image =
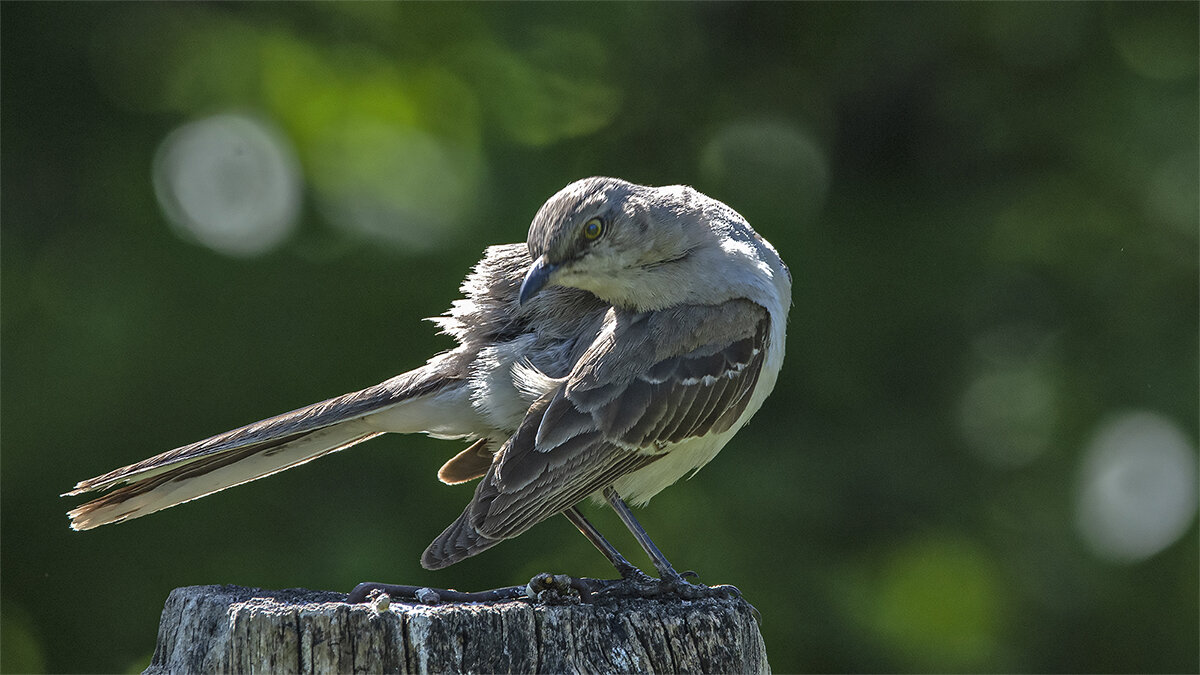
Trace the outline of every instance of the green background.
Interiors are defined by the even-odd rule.
[[[474,589],[520,583],[541,570],[605,576],[605,561],[561,518],[442,572],[422,571],[417,556],[466,503],[472,488],[441,486],[434,472],[461,444],[390,435],[275,477],[123,525],[74,534],[62,513],[79,502],[56,497],[79,480],[247,422],[372,384],[415,366],[451,343],[419,318],[441,314],[486,245],[521,240],[539,204],[570,180],[601,173],[649,184],[688,183],[738,209],[780,252],[796,277],[786,360],[777,388],[756,418],[699,476],[664,492],[638,516],[671,560],[710,583],[735,583],[758,608],[775,671],[1198,671],[1198,615],[1195,449],[1197,433],[1197,4],[803,4],[4,4],[2,8],[2,303],[0,577],[3,671],[129,671],[149,661],[160,607],[172,587],[212,583],[347,590],[363,579]],[[170,222],[170,200],[155,198],[155,154],[175,128],[226,113],[246,116],[296,168],[293,228],[248,253],[206,246]],[[1089,491],[1114,428],[1133,429],[1125,472],[1110,486],[1128,509],[1096,520]],[[635,546],[613,515],[591,508],[600,526],[631,556]],[[216,192],[255,197],[255,173]],[[1139,513],[1149,530],[1170,521],[1157,540],[1139,546]]]

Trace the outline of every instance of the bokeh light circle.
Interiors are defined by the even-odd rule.
[[[160,145],[154,160],[153,177],[157,199],[168,220],[182,236],[226,255],[242,257],[262,254],[279,246],[295,230],[301,202],[301,180],[298,164],[288,140],[265,121],[244,114],[222,113],[184,124],[169,134]]]

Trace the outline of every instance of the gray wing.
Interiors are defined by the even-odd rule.
[[[770,319],[766,309],[743,299],[716,306],[690,307],[644,314],[611,312],[607,325],[562,384],[532,405],[519,428],[499,452],[462,515],[429,546],[421,561],[426,568],[442,568],[479,552],[575,504],[620,478],[661,458],[678,441],[728,430],[743,414],[762,368]]]

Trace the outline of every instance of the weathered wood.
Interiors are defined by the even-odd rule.
[[[549,605],[519,600],[491,603],[448,604],[432,606],[393,601],[385,608],[370,604],[347,604],[345,594],[298,589],[266,590],[229,586],[197,586],[174,589],[164,606],[154,658],[146,673],[309,673],[402,672],[407,673],[674,672],[769,673],[764,644],[750,605],[741,599],[667,600],[614,600],[604,604]]]

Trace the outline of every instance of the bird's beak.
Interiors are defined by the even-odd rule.
[[[558,268],[557,264],[549,263],[544,256],[540,256],[531,266],[527,272],[522,283],[519,294],[519,304],[523,305],[527,302],[546,286],[552,273]]]

